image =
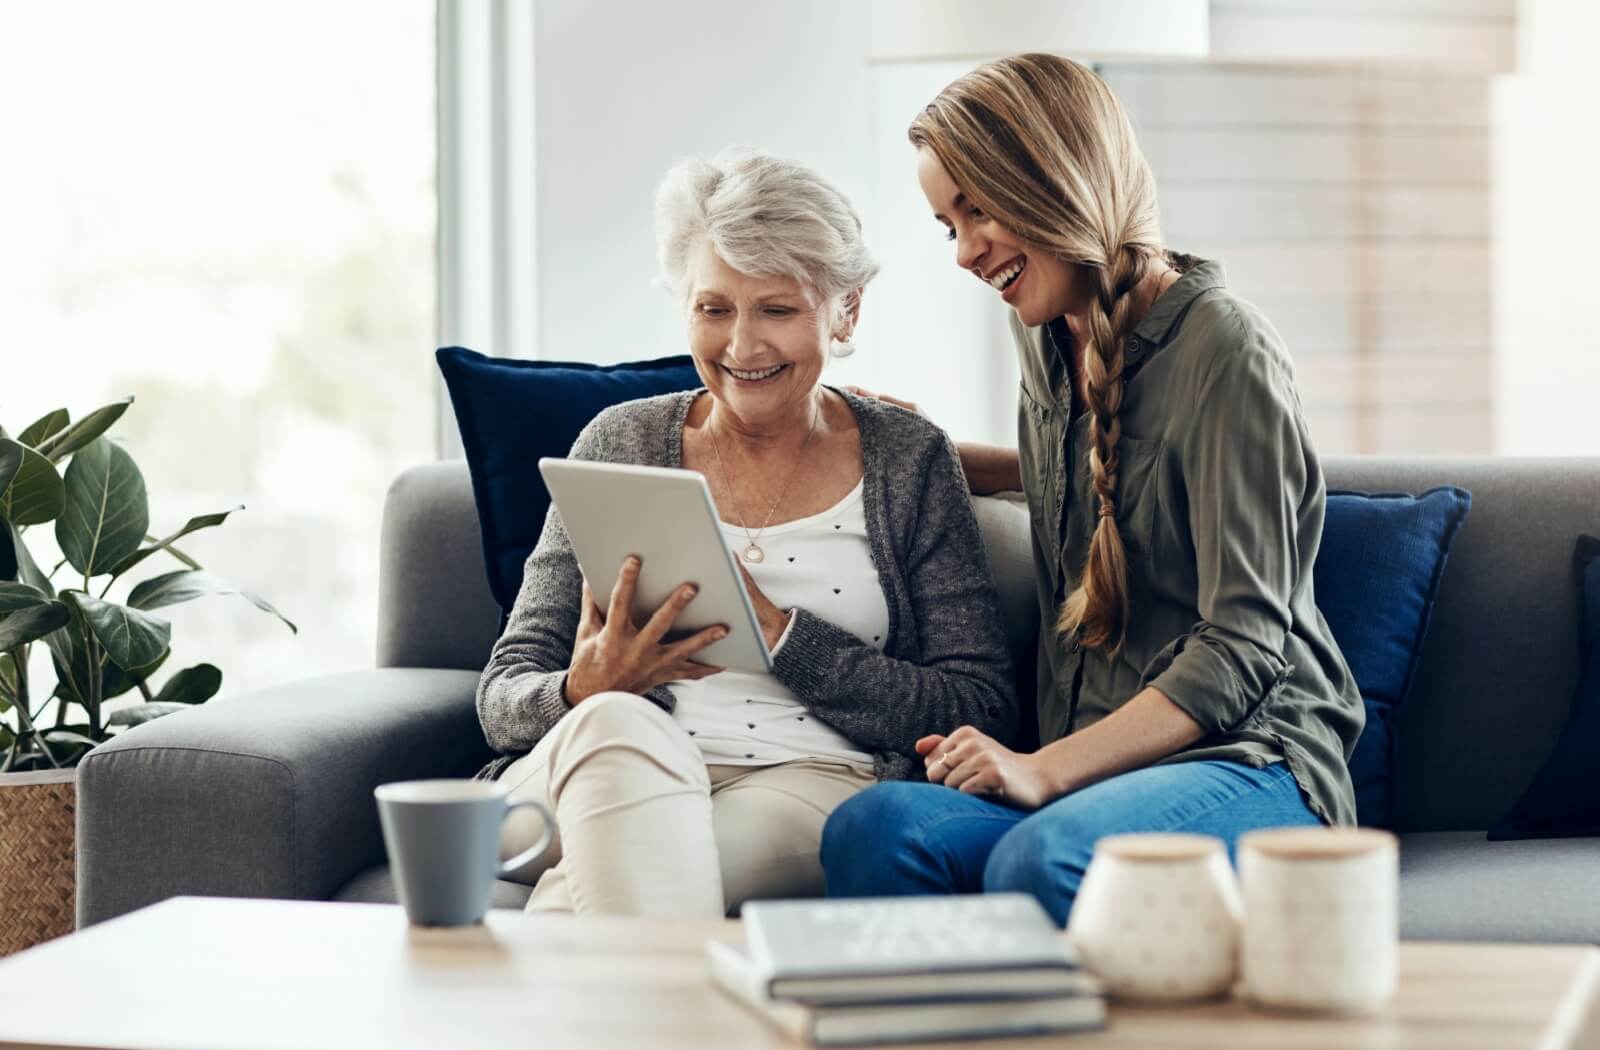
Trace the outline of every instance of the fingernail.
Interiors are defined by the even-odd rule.
[[[698,594],[698,588],[692,584],[684,588],[684,595],[691,598]]]
[[[641,563],[641,559],[636,556],[630,556],[628,559],[628,566],[631,568],[636,569],[640,567]]]
[[[726,637],[728,632],[725,630],[720,628],[714,631],[713,637],[719,640]]]

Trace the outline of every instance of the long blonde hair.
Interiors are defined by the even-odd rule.
[[[1116,654],[1125,640],[1129,609],[1126,553],[1116,522],[1125,343],[1131,335],[1132,293],[1162,250],[1156,185],[1121,106],[1098,75],[1075,62],[1047,54],[1024,54],[986,64],[946,87],[910,125],[912,145],[931,150],[967,198],[1011,232],[1086,270],[1094,278],[1082,365],[1085,397],[1090,413],[1090,461],[1099,514],[1077,588],[1064,601],[1055,627],[1061,635],[1077,634],[1082,645]]]

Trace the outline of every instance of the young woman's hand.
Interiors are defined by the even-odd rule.
[[[739,567],[746,588],[757,616],[769,653],[773,651],[787,628],[792,614],[780,608],[770,601],[760,589],[742,562]]]
[[[582,589],[582,606],[573,654],[563,689],[569,707],[599,693],[616,690],[641,694],[668,681],[706,678],[722,669],[691,661],[694,654],[727,635],[725,626],[713,626],[671,644],[662,644],[662,639],[698,591],[693,585],[682,585],[641,627],[635,628],[630,613],[641,563],[637,557],[629,557],[622,567],[607,610],[601,612],[585,579]]]
[[[1052,799],[1050,788],[1037,754],[1021,754],[1010,750],[971,726],[962,726],[947,736],[931,735],[918,740],[914,747],[924,759],[929,783],[940,783],[970,794],[988,796],[1020,808],[1036,809]]]

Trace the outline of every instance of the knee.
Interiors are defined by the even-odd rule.
[[[563,718],[553,732],[558,735],[553,763],[557,767],[569,766],[603,752],[636,753],[640,758],[695,780],[705,780],[704,762],[697,749],[673,719],[648,699],[633,693],[614,691],[597,694],[584,700]]]
[[[663,721],[675,728],[669,716],[648,699],[636,694],[613,690],[589,697],[573,708],[557,725],[555,731],[569,739],[581,739],[594,745],[633,740],[643,735],[655,735],[661,733]]]
[[[983,889],[988,892],[1018,892],[1030,894],[1040,901],[1058,924],[1064,925],[1093,851],[1096,833],[1079,822],[1067,819],[1052,821],[1027,820],[1001,837],[987,860],[983,875]]]
[[[821,858],[825,869],[830,871],[858,861],[864,854],[880,855],[886,852],[898,852],[912,839],[913,813],[915,806],[916,784],[892,781],[876,784],[848,799],[834,810],[824,825],[821,842]]]

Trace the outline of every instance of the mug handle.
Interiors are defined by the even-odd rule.
[[[544,825],[544,832],[537,843],[501,864],[499,870],[499,877],[505,877],[542,854],[549,846],[554,836],[555,818],[549,809],[537,801],[528,800],[508,804],[505,816],[519,808],[530,807],[539,811]]]

